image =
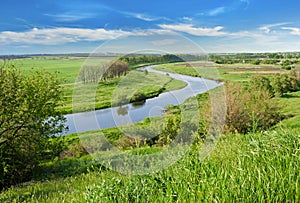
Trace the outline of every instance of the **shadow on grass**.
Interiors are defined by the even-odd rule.
[[[106,168],[96,161],[94,161],[92,157],[88,155],[80,158],[72,158],[56,159],[50,162],[49,162],[42,164],[34,171],[33,180],[34,181],[48,180],[55,179],[64,178],[84,173],[87,173],[93,171],[104,171],[107,169]]]
[[[292,93],[287,93],[283,95],[282,98],[300,98],[300,96],[291,94]]]

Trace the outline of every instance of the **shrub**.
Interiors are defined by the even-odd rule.
[[[0,67],[0,159],[0,188],[31,179],[33,169],[43,160],[57,155],[62,149],[63,145],[58,139],[49,139],[64,129],[63,123],[64,119],[55,109],[61,98],[61,91],[60,82],[57,78],[56,74],[52,74],[39,71],[32,71],[28,76],[12,66]]]
[[[259,89],[261,90],[253,89],[247,89],[240,86],[242,85],[234,85],[230,82],[226,87],[226,95],[227,109],[226,124],[225,128],[227,132],[236,132],[245,134],[245,133],[265,130],[269,128],[279,122],[282,118],[280,113],[280,109],[277,104],[275,100],[271,99],[271,97],[267,90]]]
[[[258,75],[259,76],[255,76],[251,77],[250,82],[250,89],[256,91],[263,91],[267,92],[272,98],[274,95],[274,91],[272,86],[271,85],[269,78],[268,78],[264,76]]]
[[[145,94],[145,93],[139,91],[135,93],[134,94],[130,99],[130,102],[134,102],[145,101],[147,97]]]
[[[291,70],[293,68],[289,65],[283,65],[281,68],[285,70]]]
[[[271,81],[271,85],[273,88],[275,95],[280,97],[285,93],[289,92],[292,88],[291,87],[291,78],[286,74],[278,74],[273,77],[272,77]]]

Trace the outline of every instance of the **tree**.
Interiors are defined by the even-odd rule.
[[[292,90],[292,81],[290,77],[286,74],[278,74],[274,76],[271,81],[271,86],[273,87],[275,95],[280,97],[284,95],[283,94],[288,92]]]
[[[254,91],[264,91],[268,92],[271,97],[275,96],[274,95],[274,91],[271,85],[270,81],[267,77],[259,75],[251,77],[250,82],[250,89]]]
[[[101,80],[105,80],[117,77],[121,77],[122,75],[126,75],[126,74],[129,70],[128,64],[124,62],[120,61],[115,62],[111,64],[107,64],[98,66],[84,66],[80,71],[79,76],[79,80],[85,84],[88,83],[97,83]]]
[[[57,145],[56,139],[50,139],[55,135],[63,131],[64,127],[63,123],[64,117],[58,112],[55,109],[61,98],[61,93],[60,80],[58,80],[56,74],[52,74],[39,71],[31,71],[29,75],[24,73],[12,66],[0,67],[0,159],[0,188],[18,183],[24,181],[29,180],[32,174],[33,169],[37,166],[40,161],[50,157],[61,151],[61,145]]]

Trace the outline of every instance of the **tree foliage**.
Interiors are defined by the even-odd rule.
[[[97,83],[101,80],[105,80],[117,77],[119,77],[126,74],[129,70],[128,64],[125,62],[119,61],[117,61],[111,64],[107,64],[100,66],[84,66],[80,71],[79,76],[79,80],[84,83]]]
[[[0,187],[8,186],[28,179],[32,176],[32,171],[40,161],[60,152],[60,148],[57,144],[56,139],[51,139],[52,136],[60,132],[64,129],[63,123],[64,119],[55,109],[58,102],[61,98],[60,82],[54,74],[38,71],[33,71],[28,75],[21,72],[16,68],[12,66],[0,67],[0,159]]]

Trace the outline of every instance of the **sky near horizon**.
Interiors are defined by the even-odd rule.
[[[203,50],[210,53],[221,52],[267,52],[300,51],[300,1],[294,0],[272,0],[190,0],[186,1],[170,0],[154,0],[150,1],[136,0],[75,0],[71,1],[63,0],[56,1],[50,0],[12,0],[1,2],[0,23],[0,54],[26,54],[49,53],[90,53],[102,44],[112,40],[127,37],[127,43],[140,48],[143,44],[143,37],[152,35],[154,45],[168,45],[172,50],[181,46],[179,37],[173,38],[168,36],[177,34],[197,44]],[[153,37],[155,35],[160,37]]]

